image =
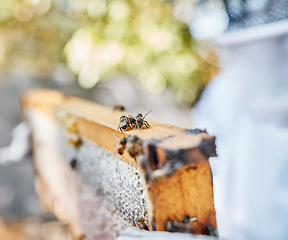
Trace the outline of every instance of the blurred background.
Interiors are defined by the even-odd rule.
[[[0,0],[0,163],[3,156],[3,147],[8,146],[12,140],[11,133],[15,126],[21,122],[19,99],[24,90],[37,87],[57,89],[66,94],[78,96],[111,107],[118,104],[126,106],[126,111],[132,114],[151,112],[149,118],[187,128],[207,128],[208,133],[217,136],[217,161],[210,161],[213,173],[215,204],[220,235],[234,240],[261,239],[287,239],[288,191],[287,159],[288,127],[288,82],[288,4],[286,0],[110,0]],[[72,239],[64,224],[42,210],[34,190],[34,173],[29,154],[21,162],[0,165],[0,239],[62,239]]]
[[[127,111],[133,114],[140,112],[144,113],[152,110],[149,118],[183,127],[191,128],[190,109],[197,101],[209,80],[218,72],[217,62],[213,45],[205,40],[197,40],[191,37],[191,29],[187,23],[198,1],[188,0],[169,1],[161,0],[37,0],[0,0],[0,148],[10,144],[12,129],[21,121],[19,101],[22,92],[29,88],[41,87],[59,89],[65,93],[85,98],[112,107],[117,104],[125,105]],[[71,239],[64,225],[42,210],[34,190],[34,174],[31,160],[28,155],[22,162],[0,165],[0,239]]]

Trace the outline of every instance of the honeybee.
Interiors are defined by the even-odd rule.
[[[178,221],[168,221],[166,226],[166,230],[172,232],[192,232],[190,233],[194,232],[193,225],[190,225],[189,223],[197,221],[197,217],[193,217],[191,218],[188,216],[186,216],[182,222]]]
[[[135,135],[136,136],[130,136],[122,138],[121,140],[115,136],[116,138],[120,140],[119,144],[117,146],[117,150],[120,155],[123,155],[126,148],[130,155],[130,156],[134,158],[139,155],[143,152],[142,141],[140,138]]]
[[[134,158],[139,155],[143,152],[142,140],[138,137],[135,135],[133,136],[128,137],[127,145],[126,148],[130,155],[131,156]]]
[[[148,128],[150,127],[149,123],[145,120],[145,118],[152,110],[149,111],[149,112],[144,115],[144,118],[143,115],[141,113],[137,114],[135,118],[136,118],[136,129],[140,129],[144,126],[143,125],[147,126],[145,127]]]
[[[149,228],[147,224],[146,225],[146,220],[143,218],[139,218],[141,219],[136,219],[138,220],[134,221],[134,224],[140,228],[141,229],[143,229],[149,231]]]
[[[72,169],[76,169],[77,167],[77,160],[78,159],[74,158],[70,161],[70,165]]]
[[[216,229],[212,226],[211,225],[207,225],[205,228],[205,229],[207,233],[207,235],[213,236],[217,236],[218,238],[218,233],[217,229]]]
[[[114,106],[113,109],[115,111],[125,111],[125,107],[122,105],[121,105],[118,104]]]
[[[125,138],[122,138],[117,146],[118,153],[121,155],[123,155],[124,151],[125,150],[128,138],[127,137],[123,137]]]
[[[132,129],[134,128],[136,123],[136,119],[131,115],[125,116],[127,115],[123,115],[120,117],[120,121],[117,129],[120,129],[121,133],[124,130]]]

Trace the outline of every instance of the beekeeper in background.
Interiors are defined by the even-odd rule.
[[[217,145],[218,159],[211,161],[214,180],[214,193],[219,235],[232,240],[245,239],[288,240],[288,19],[288,1],[280,0],[228,0],[224,1],[210,0],[198,2],[192,13],[189,24],[192,35],[199,39],[212,39],[217,46],[217,54],[219,58],[220,72],[207,86],[199,102],[192,110],[193,126],[206,128],[209,134],[217,136]],[[224,28],[225,32],[217,36]]]

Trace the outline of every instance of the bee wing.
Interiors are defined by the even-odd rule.
[[[120,141],[121,139],[117,137],[114,133],[112,133],[113,137],[117,140]],[[116,129],[119,129],[119,125],[118,128]]]

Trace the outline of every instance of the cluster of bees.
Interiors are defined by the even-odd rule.
[[[114,136],[119,140],[120,140],[118,146],[117,145],[117,150],[120,155],[124,155],[125,148],[133,158],[135,158],[143,152],[142,141],[140,138],[135,135],[134,136],[130,136],[120,139]],[[145,118],[151,111],[147,112],[144,116],[140,113],[135,116],[128,114],[130,115],[123,115],[120,117],[120,121],[117,130],[118,128],[121,132],[134,129],[141,129],[144,127],[148,128],[150,127],[149,123],[145,120]],[[114,110],[122,111],[125,109],[120,105],[115,105]]]
[[[125,138],[121,139],[117,147],[117,150],[120,155],[123,155],[125,149],[127,150],[131,157],[135,158],[134,159],[143,152],[142,140],[138,137],[136,135],[132,136],[124,137]]]
[[[150,111],[144,115],[144,118],[143,115],[140,113],[135,116],[135,117],[132,115],[123,115],[120,117],[120,121],[117,129],[120,129],[121,133],[124,130],[130,130],[135,128],[138,129],[142,129],[144,125],[147,129],[148,128],[150,127],[149,123],[145,120],[145,117],[152,111]]]

